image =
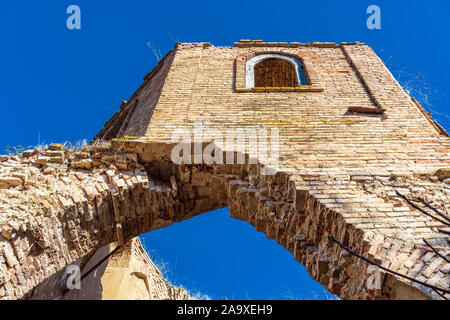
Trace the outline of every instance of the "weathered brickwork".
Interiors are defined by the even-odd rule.
[[[115,254],[111,258],[102,278],[103,294],[103,299],[108,300],[125,300],[129,299],[138,300],[186,300],[191,298],[183,288],[178,288],[171,285],[163,278],[161,272],[153,263],[148,256],[141,244],[139,238],[134,238],[128,242]]]
[[[443,212],[449,212],[449,194],[450,138],[398,84],[381,61],[368,46],[357,43],[334,44],[330,43],[292,44],[243,41],[232,47],[215,47],[206,43],[178,44],[145,79],[144,83],[99,134],[96,138],[107,140],[113,138],[111,146],[90,146],[83,157],[65,149],[64,154],[25,154],[20,157],[6,157],[1,164],[0,197],[1,213],[0,297],[19,298],[44,279],[71,262],[108,243],[124,240],[216,208],[228,206],[233,217],[245,220],[285,247],[325,288],[345,299],[442,299],[435,291],[395,275],[381,271],[381,288],[371,288],[367,281],[373,273],[366,262],[349,253],[331,239],[336,239],[356,253],[395,271],[448,290],[450,264],[424,243],[424,239],[446,258],[450,253],[446,225],[429,217],[406,202],[397,192],[418,205],[420,197]],[[275,175],[261,175],[262,164],[175,164],[170,157],[175,144],[172,135],[176,128],[193,129],[200,123],[207,128],[219,131],[242,128],[261,129],[279,128],[280,162]],[[245,89],[245,61],[265,52],[294,56],[303,63],[310,86]],[[238,144],[237,151],[249,157],[245,144]],[[213,140],[210,134],[199,138],[205,145]],[[222,151],[234,151],[224,144]]]
[[[179,169],[171,163],[154,164],[147,172],[156,179],[149,179],[145,167],[138,163],[137,154],[120,153],[121,143],[112,151],[110,144],[104,143],[87,147],[83,150],[77,152],[65,149],[60,145],[54,145],[58,150],[58,161],[46,155],[53,154],[54,150],[36,149],[15,157],[1,156],[0,173],[3,183],[0,189],[1,225],[0,246],[0,297],[13,299],[27,296],[35,286],[66,266],[110,243],[121,243],[138,235],[184,220],[202,212],[222,207],[224,203],[219,204],[209,197],[209,191],[204,195],[206,182],[201,179],[194,173],[198,180],[186,186],[177,186],[175,176],[160,174],[170,168],[174,175]]]
[[[27,299],[38,300],[181,300],[192,299],[184,288],[175,287],[171,285],[163,277],[161,272],[150,259],[138,238],[133,238],[112,253],[117,244],[106,245],[97,250],[94,254],[82,258],[62,269],[46,279],[38,285],[27,295]],[[73,267],[77,267],[81,270],[80,275],[87,275],[82,279],[78,289],[67,290],[67,282],[74,283],[69,278],[73,273]],[[113,254],[105,260],[109,253]]]

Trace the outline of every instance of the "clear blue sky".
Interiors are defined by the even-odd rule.
[[[267,41],[361,41],[370,44],[402,83],[412,90],[412,94],[428,108],[445,128],[450,129],[449,105],[450,69],[448,31],[448,14],[450,7],[449,1],[299,1],[169,1],[88,1],[84,0],[62,1],[4,1],[0,8],[0,31],[2,42],[0,53],[0,97],[1,101],[0,154],[9,146],[70,141],[92,138],[117,109],[122,100],[127,100],[141,83],[142,78],[157,62],[149,43],[164,55],[178,41],[184,42],[207,41],[217,46],[230,45],[241,38],[260,39]],[[325,297],[322,289],[307,277],[303,268],[293,260],[291,255],[246,224],[229,218],[226,209],[219,212],[210,213],[143,237],[145,243],[154,259],[165,262],[169,279],[190,289],[204,293],[216,298],[304,298]],[[381,7],[382,30],[367,30],[366,25],[366,8],[373,3]],[[66,27],[66,9],[71,3],[81,7],[81,30],[70,31]]]

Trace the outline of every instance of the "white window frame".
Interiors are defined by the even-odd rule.
[[[303,83],[300,81],[306,77],[300,77],[300,69],[303,73],[302,67],[302,63],[297,59],[293,57],[279,54],[261,54],[263,55],[258,55],[250,59],[246,63],[246,88],[254,88],[254,69],[257,64],[262,61],[266,59],[273,58],[277,58],[285,60],[289,62],[294,66],[298,83],[301,85],[305,85],[308,83]]]

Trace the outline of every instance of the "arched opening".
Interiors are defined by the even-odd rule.
[[[254,69],[255,87],[294,87],[298,86],[298,82],[294,66],[293,64],[286,60],[277,58],[269,58],[260,62],[256,65]]]
[[[261,87],[297,87],[303,85],[308,85],[308,83],[302,63],[296,58],[289,56],[277,54],[265,54],[261,55],[258,55],[250,59],[246,62],[246,88]]]
[[[177,165],[163,155],[151,151],[159,146],[147,143],[141,154],[149,157],[140,163],[136,154],[111,152],[124,147],[123,141],[117,140],[110,146],[91,146],[92,156],[105,162],[102,168],[86,168],[87,161],[72,161],[67,176],[56,177],[43,189],[38,189],[40,196],[36,198],[41,209],[36,215],[41,220],[26,230],[21,227],[3,229],[0,244],[5,263],[0,264],[0,297],[12,299],[28,297],[36,286],[76,260],[90,255],[103,246],[113,243],[123,244],[129,239],[188,219],[200,214],[228,206],[231,217],[247,222],[270,239],[274,240],[292,254],[324,288],[344,299],[363,299],[430,298],[427,292],[413,283],[405,282],[396,275],[380,273],[380,286],[375,289],[368,281],[373,273],[368,263],[361,263],[360,258],[345,251],[331,239],[337,239],[361,256],[372,255],[380,248],[392,247],[395,251],[409,249],[401,255],[405,260],[417,253],[406,241],[393,244],[390,239],[383,236],[375,243],[369,238],[364,239],[364,231],[345,221],[341,211],[322,202],[321,193],[313,193],[316,189],[297,188],[288,173],[280,171],[270,175],[263,175],[263,164],[234,165],[220,164],[209,165],[197,164]],[[12,211],[20,207],[33,194],[34,190],[25,188],[18,193],[18,198],[8,202]],[[31,175],[30,180],[37,186],[45,174],[42,170],[28,171],[28,166],[22,166],[23,170]],[[32,253],[28,256],[34,260],[26,265],[27,269],[19,269],[24,252]],[[15,278],[24,279],[28,268],[37,275],[20,283],[15,283]],[[115,158],[118,170],[108,169],[105,164]],[[431,282],[441,286],[440,281],[446,281],[445,275],[439,275]],[[417,276],[429,271],[425,268]],[[47,212],[55,213],[49,219]],[[128,148],[137,147],[130,142]]]
[[[318,282],[311,278],[306,269],[294,259],[293,255],[273,240],[266,238],[264,234],[258,232],[249,224],[231,217],[227,207],[202,214],[193,218],[168,227],[141,235],[141,240],[152,259],[162,270],[165,278],[177,287],[181,286],[187,289],[192,296],[208,297],[212,299],[279,299],[283,300],[300,299],[308,300],[321,299],[337,299],[334,295],[327,292]]]

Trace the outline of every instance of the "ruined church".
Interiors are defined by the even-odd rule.
[[[89,145],[79,149],[59,144],[27,151],[19,155],[0,156],[0,299],[190,299],[186,292],[167,283],[145,253],[137,236],[218,208],[228,207],[232,217],[245,221],[290,252],[325,289],[343,299],[450,299],[450,217],[450,139],[446,131],[402,88],[372,49],[363,43],[292,43],[242,40],[229,47],[217,47],[209,43],[178,43],[143,80],[142,84],[105,125]],[[81,290],[67,288],[67,270],[75,265],[82,269]]]

